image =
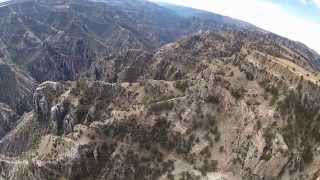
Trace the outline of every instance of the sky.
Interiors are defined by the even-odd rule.
[[[301,42],[320,53],[320,0],[150,0],[153,1],[158,1],[180,5],[182,5],[213,12],[246,21],[266,30],[270,31],[293,40]]]

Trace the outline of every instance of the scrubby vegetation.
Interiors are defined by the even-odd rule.
[[[302,153],[301,155],[304,162],[307,163],[311,162],[313,159],[313,154],[311,150],[311,146],[310,143],[319,142],[319,132],[316,128],[318,127],[319,117],[317,117],[318,109],[314,106],[309,106],[311,100],[309,100],[303,96],[303,92],[299,91],[290,91],[288,96],[282,101],[278,103],[278,109],[282,115],[282,117],[286,118],[288,125],[284,128],[283,132],[286,143],[291,147],[301,147]],[[299,134],[299,136],[295,136],[294,134]]]
[[[157,112],[167,111],[172,109],[174,106],[174,104],[172,102],[168,101],[162,101],[164,102],[155,103],[150,105],[150,111]]]

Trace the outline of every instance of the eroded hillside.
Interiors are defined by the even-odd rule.
[[[183,179],[211,179],[246,180],[281,179],[318,180],[320,176],[320,137],[319,125],[320,55],[300,43],[289,40],[240,21],[202,11],[167,5],[160,6],[141,0],[104,0],[98,1],[76,0],[17,0],[0,4],[0,180],[72,180]]]
[[[255,29],[252,25],[225,17],[210,13],[208,18],[204,18],[200,16],[187,17],[183,17],[171,10],[146,1],[136,0],[106,0],[100,1],[78,0],[65,0],[61,1],[41,0],[18,0],[10,2],[0,8],[0,56],[3,56],[7,61],[11,61],[27,69],[35,80],[42,82],[48,80],[74,80],[85,77],[96,78],[86,71],[93,68],[97,61],[102,58],[120,54],[129,49],[137,49],[151,52],[163,45],[167,43],[202,30],[212,30],[223,26],[232,27]]]
[[[319,90],[316,71],[310,61],[295,63],[297,59],[290,49],[276,53],[270,53],[271,46],[268,41],[255,43],[258,36],[245,35],[241,38],[237,38],[241,32],[229,31],[199,34],[162,47],[153,55],[143,56],[137,52],[131,52],[138,59],[150,59],[143,67],[135,76],[128,75],[131,79],[118,79],[123,82],[110,83],[99,81],[45,82],[35,90],[33,111],[23,116],[20,124],[1,141],[1,152],[12,158],[3,158],[1,175],[5,178],[10,179],[96,179],[197,179],[205,178],[214,179],[218,178],[233,179],[317,179],[319,174],[319,154],[318,150],[320,139],[318,128]],[[124,63],[129,68],[135,67],[136,63]]]

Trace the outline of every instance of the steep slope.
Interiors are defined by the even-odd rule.
[[[82,73],[90,68],[91,64],[99,57],[109,56],[111,54],[119,54],[122,50],[135,49],[139,49],[147,51],[152,51],[164,44],[201,30],[211,30],[225,26],[229,26],[241,28],[244,23],[236,21],[229,22],[229,18],[220,18],[220,16],[212,14],[209,19],[200,17],[183,17],[171,10],[142,0],[108,0],[97,2],[82,0],[55,1],[45,0],[30,0],[26,1],[10,1],[1,7],[0,12],[0,54],[4,57],[29,70],[34,78],[39,81],[52,80],[74,80],[86,75],[86,73]],[[248,25],[245,27],[255,29],[252,25]]]
[[[4,63],[0,60],[0,139],[16,127],[20,116],[25,112],[31,111],[32,109],[33,92],[37,85],[33,79],[26,73],[15,66]]]
[[[319,120],[320,98],[319,55],[302,44],[256,28],[243,22],[197,10],[169,5],[160,6],[141,0],[97,0],[93,1],[77,0],[16,0],[0,5],[0,57],[6,61],[0,64],[0,179],[49,180],[65,179],[76,180],[179,179],[281,179],[316,180],[320,178],[320,141]],[[54,80],[41,83],[37,88],[34,79],[21,69],[27,69],[37,81]],[[166,45],[159,47],[191,33],[195,34]],[[18,67],[7,62],[16,63]]]
[[[21,1],[17,0],[8,2],[0,8],[0,56],[28,70],[36,80],[42,82],[46,80],[74,80],[82,78],[97,79],[109,79],[93,73],[98,63],[109,64],[108,59],[115,56],[122,56],[132,49],[137,50],[151,52],[163,45],[185,36],[201,31],[209,30],[214,31],[234,30],[248,32],[254,32],[268,40],[273,52],[280,51],[294,51],[289,53],[297,55],[297,58],[301,58],[314,68],[319,70],[319,55],[303,45],[264,31],[244,22],[215,14],[187,8],[168,5],[158,5],[142,0],[109,0],[97,1],[75,0],[52,1],[48,0],[33,0]],[[100,68],[96,72],[107,71]],[[273,42],[277,47],[271,47]]]
[[[8,106],[6,104],[0,103],[0,138],[1,138],[5,135],[11,130],[15,127],[18,119],[18,115]]]
[[[147,78],[164,80],[174,80],[182,78],[187,74],[191,74],[192,67],[198,66],[198,62],[194,60],[196,56],[200,56],[206,59],[210,58],[231,57],[237,57],[254,50],[262,55],[274,57],[277,63],[291,69],[295,69],[306,78],[313,77],[314,81],[318,81],[319,55],[303,45],[267,32],[253,31],[244,31],[225,28],[219,30],[196,34],[190,37],[178,41],[179,43],[168,44],[161,48],[153,54],[138,50],[131,50],[125,51],[119,55],[106,57],[99,59],[89,71],[93,80],[101,80],[109,82],[122,82],[138,80]],[[131,76],[130,80],[120,76]]]
[[[292,49],[280,52],[271,48],[276,46],[259,34],[245,33],[238,31],[218,31],[198,34],[163,47],[154,54],[151,61],[146,65],[146,70],[131,83],[127,82],[109,83],[98,81],[83,81],[59,83],[47,82],[38,87],[34,96],[34,111],[23,117],[19,126],[2,140],[0,150],[7,155],[19,155],[20,158],[2,158],[1,163],[3,167],[0,174],[6,179],[89,179],[197,179],[201,178],[250,179],[317,179],[319,175],[319,109],[320,103],[318,77],[308,59],[301,58],[298,65]]]
[[[1,58],[0,60],[0,103],[4,103],[10,106],[13,110],[19,114],[22,114],[23,112],[30,111],[32,108],[32,102],[33,90],[35,89],[36,85],[35,81],[26,73],[13,65],[10,65],[1,61]]]
[[[218,31],[202,33],[180,40],[179,43],[168,44],[161,49],[154,55],[151,67],[149,70],[152,75],[152,78],[161,79],[177,79],[174,77],[180,78],[185,74],[190,73],[190,69],[186,69],[185,66],[194,67],[199,65],[195,57],[201,57],[204,59],[230,57],[238,58],[241,57],[246,56],[253,51],[261,54],[262,55],[274,57],[276,62],[292,68],[291,66],[296,66],[304,68],[307,71],[312,72],[310,74],[316,75],[318,71],[318,65],[319,63],[318,54],[314,54],[310,57],[299,52],[306,50],[298,44],[287,39],[282,38],[271,33],[251,32],[246,31],[230,30],[227,29]],[[310,54],[313,51],[309,50]]]

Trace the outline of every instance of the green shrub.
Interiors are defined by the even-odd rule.
[[[168,173],[167,176],[168,180],[174,180],[174,176],[170,173]]]
[[[313,155],[312,148],[309,144],[305,144],[307,145],[304,145],[302,153],[302,158],[305,163],[311,163],[313,160]]]
[[[241,88],[236,88],[231,90],[231,94],[234,98],[238,100],[238,99],[242,98],[244,94],[246,91],[243,87],[239,87]]]
[[[174,104],[172,102],[168,101],[163,101],[165,102],[161,102],[153,104],[150,106],[150,110],[154,112],[158,112],[170,110],[174,107]]]
[[[254,80],[254,75],[250,72],[245,72],[245,73],[247,80],[252,81]]]
[[[220,102],[218,97],[210,95],[205,99],[206,102],[214,104],[218,104]]]
[[[186,92],[186,90],[189,86],[188,81],[182,80],[178,80],[180,81],[176,81],[174,84],[175,87],[180,90],[184,92],[185,90]]]
[[[280,94],[278,88],[274,87],[276,86],[272,86],[266,89],[268,93],[269,92],[272,96],[271,101],[270,100],[270,105],[274,105],[277,101],[279,97]]]
[[[217,171],[218,163],[218,161],[216,160],[211,160],[205,159],[201,168],[199,169],[202,174],[205,175],[206,175],[207,172],[213,172]]]

